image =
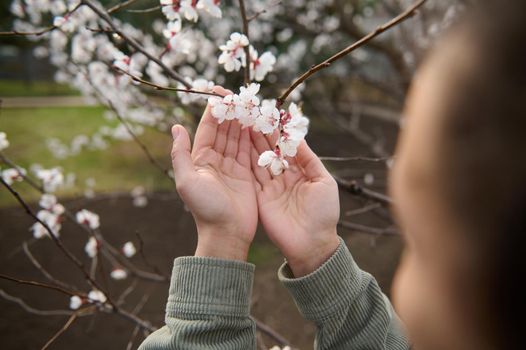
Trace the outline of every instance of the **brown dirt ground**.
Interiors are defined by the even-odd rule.
[[[117,196],[112,199],[88,201],[79,198],[63,202],[72,211],[82,208],[86,208],[100,214],[103,232],[108,241],[118,246],[129,240],[136,240],[135,233],[139,233],[144,242],[144,251],[150,262],[166,274],[170,272],[173,259],[178,256],[192,255],[196,243],[195,230],[192,218],[179,201],[169,194],[155,194],[146,208],[135,208],[128,196]],[[311,349],[314,336],[314,326],[303,320],[287,292],[277,281],[276,272],[283,259],[266,238],[263,231],[259,229],[250,259],[257,263],[253,296],[253,314],[289,339],[294,346],[301,349]],[[17,305],[0,298],[0,349],[29,349],[40,348],[66,321],[66,316],[38,316],[27,313]],[[52,345],[52,349],[125,349],[134,328],[129,322],[114,315],[101,314],[79,319]],[[376,277],[381,287],[388,293],[402,246],[400,238],[395,236],[374,237],[363,233],[352,233],[340,228],[340,234],[346,241],[359,265]],[[0,273],[27,279],[46,281],[33,267],[20,248],[20,243],[31,238],[27,228],[33,223],[19,207],[0,209]],[[157,326],[162,326],[168,290],[167,284],[157,283],[140,283],[128,299],[131,308],[147,293],[151,295],[139,315]],[[34,254],[51,273],[82,288],[88,288],[71,266],[58,251],[50,240],[38,240],[30,246]],[[29,305],[40,309],[67,308],[69,297],[34,287],[17,285],[7,281],[0,281],[0,288],[25,300]],[[335,133],[330,136],[331,143],[327,142],[327,136],[309,136],[313,148],[321,155],[368,155],[366,148],[354,142],[345,133]],[[87,236],[71,223],[65,221],[62,235],[64,243],[80,256],[84,258],[83,248]],[[361,178],[365,171],[375,173],[378,185],[373,188],[385,190],[385,172],[382,166],[371,164],[352,165],[356,171],[346,172],[349,177]],[[353,221],[383,228],[389,221],[381,215],[367,214],[352,218]],[[345,211],[363,205],[363,200],[341,192],[342,216]],[[109,286],[114,295],[125,289],[129,281],[112,281],[101,279],[102,283]],[[148,269],[141,257],[135,256],[134,263]],[[137,347],[142,337],[140,333],[132,348]],[[264,339],[268,346],[275,345],[268,339]],[[0,196],[8,195],[5,190],[0,190]]]

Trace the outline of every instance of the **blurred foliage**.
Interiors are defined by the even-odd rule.
[[[27,82],[15,80],[0,80],[0,97],[23,97],[46,96],[65,96],[80,95],[78,91],[74,90],[70,86],[47,81],[35,81]]]

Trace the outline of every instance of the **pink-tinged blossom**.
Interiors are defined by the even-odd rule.
[[[69,308],[73,310],[76,310],[82,306],[83,302],[82,298],[76,295],[75,295],[71,297],[70,300]]]
[[[93,230],[99,228],[100,224],[100,220],[98,215],[85,209],[82,210],[76,213],[76,221],[81,224],[88,226],[89,228]]]
[[[224,67],[227,72],[238,71],[245,63],[245,56],[244,47],[249,46],[249,41],[246,35],[235,32],[230,35],[230,39],[223,45],[219,47],[222,52],[218,59],[218,63],[224,65]]]
[[[309,122],[308,118],[304,116],[301,110],[295,103],[291,103],[288,109],[288,113],[286,113],[282,119],[283,128],[287,138],[298,141],[304,139],[308,131]]]
[[[210,103],[212,116],[217,119],[219,124],[220,124],[226,120],[231,120],[235,119],[236,106],[233,99],[234,95],[228,95],[223,98],[215,97],[210,97],[208,100],[209,105]]]
[[[248,87],[241,87],[239,95],[234,95],[235,111],[235,116],[244,127],[253,125],[256,119],[259,115],[259,105],[260,101],[257,95],[260,89],[260,85],[255,83],[251,83]]]
[[[221,18],[222,14],[221,10],[219,6],[220,4],[220,0],[200,0],[197,4],[197,8],[200,10],[204,10],[212,16],[217,18]]]
[[[276,107],[276,100],[263,100],[261,104],[260,110],[260,114],[256,117],[254,126],[254,130],[262,132],[264,134],[272,134],[279,124],[280,114],[279,110]]]
[[[110,277],[115,280],[121,280],[126,279],[128,275],[126,271],[127,270],[125,270],[121,268],[116,268],[112,270],[110,274]]]
[[[88,295],[88,297],[89,301],[93,302],[97,302],[102,303],[106,302],[107,298],[103,292],[93,289],[95,290],[90,291]]]
[[[1,172],[2,179],[9,185],[12,185],[15,181],[19,182],[23,180],[23,179],[26,174],[26,170],[18,167],[19,168],[10,168],[6,169]]]
[[[195,8],[196,5],[194,0],[159,0],[162,7],[162,11],[166,17],[170,20],[175,20],[180,19],[180,14],[183,14],[186,19],[190,21],[196,22],[198,19],[198,14]]]
[[[91,236],[86,244],[84,249],[87,255],[91,258],[93,258],[98,254],[99,244],[96,238]]]
[[[74,31],[75,29],[75,25],[74,23],[68,15],[67,15],[63,17],[62,16],[58,16],[54,17],[53,22],[53,26],[58,27],[65,32],[70,33]]]
[[[117,68],[131,75],[131,76],[139,78],[143,76],[138,66],[138,62],[126,55],[119,51],[115,51],[113,65]],[[130,77],[124,78],[130,80]]]
[[[288,162],[282,157],[279,148],[274,151],[266,151],[262,153],[259,157],[258,161],[258,165],[262,167],[266,167],[270,169],[271,173],[276,176],[281,174],[284,170],[288,168]]]
[[[131,242],[127,242],[123,245],[122,250],[123,254],[127,257],[129,258],[133,257],[136,253],[136,249],[133,243]]]
[[[273,67],[276,62],[275,56],[270,52],[266,52],[262,54],[259,58],[257,51],[251,47],[251,57],[250,76],[251,80],[262,81],[268,73],[272,71]]]
[[[5,132],[0,132],[0,151],[4,150],[5,149],[9,146],[9,141],[7,140],[7,136]]]
[[[61,228],[61,220],[60,215],[55,214],[47,210],[40,210],[37,214],[37,218],[51,229],[51,232],[57,237],[59,237],[59,233]],[[39,239],[48,236],[49,238],[49,232],[46,227],[39,222],[36,222],[31,228],[34,238]]]

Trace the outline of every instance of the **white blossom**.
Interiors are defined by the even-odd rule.
[[[243,34],[237,33],[239,32],[235,32],[230,35],[230,39],[223,45],[219,47],[222,52],[218,59],[218,63],[224,65],[224,67],[227,72],[238,71],[245,63],[245,56],[244,47],[249,46],[249,41],[247,37]]]
[[[83,303],[82,299],[79,296],[75,295],[73,296],[71,296],[70,301],[69,308],[73,310],[77,310]]]
[[[64,177],[62,172],[59,168],[55,167],[50,169],[39,169],[36,171],[36,175],[39,180],[41,180],[45,191],[48,192],[55,192],[57,188],[64,184]]]
[[[91,236],[86,244],[84,249],[86,253],[90,258],[94,258],[98,253],[98,250],[99,244],[96,238]]]
[[[248,87],[240,87],[240,92],[238,95],[234,95],[235,111],[236,117],[243,126],[252,126],[259,114],[259,105],[260,101],[257,95],[260,89],[260,85],[255,83],[251,83]]]
[[[61,229],[61,223],[60,214],[56,214],[50,211],[43,209],[45,210],[40,210],[37,214],[37,218],[41,221],[33,224],[30,229],[33,233],[34,238],[39,239],[45,237],[49,237],[49,232],[45,226],[41,222],[42,222],[46,225],[56,237],[58,237]]]
[[[99,228],[100,224],[100,219],[98,215],[85,209],[83,209],[76,213],[76,221],[81,224],[86,225],[91,229],[93,230]]]
[[[56,16],[53,20],[53,26],[58,27],[59,27],[65,32],[70,33],[74,31],[75,29],[75,25],[74,21],[71,20],[69,16],[65,15],[67,16],[61,17],[63,16]]]
[[[111,278],[115,279],[116,280],[121,280],[126,279],[128,275],[126,271],[127,270],[125,270],[121,268],[116,268],[112,270],[110,274]]]
[[[207,92],[211,92],[215,84],[211,81],[204,79],[200,78],[193,81],[189,81],[192,87],[191,89],[196,91]],[[196,101],[202,100],[206,95],[196,93],[178,92],[178,95],[181,100],[181,103],[185,104],[189,104]],[[184,89],[185,87],[181,84],[179,87]]]
[[[222,99],[218,97],[210,97],[208,100],[209,105],[210,103],[212,116],[217,119],[220,124],[225,120],[231,120],[235,119],[236,106],[233,99],[234,95],[231,94],[226,96]]]
[[[5,149],[9,146],[9,141],[7,140],[7,136],[5,132],[0,132],[0,151],[4,150]]]
[[[88,295],[89,300],[92,302],[98,302],[102,303],[106,302],[107,299],[104,293],[98,290],[97,290],[93,289],[95,290],[90,291]]]
[[[255,120],[254,130],[259,131],[265,134],[270,134],[279,126],[280,113],[276,106],[276,100],[263,100],[260,109],[260,113]]]
[[[123,245],[122,250],[123,254],[127,257],[129,258],[133,257],[136,253],[136,249],[133,243],[131,242],[127,242]]]
[[[284,170],[288,168],[288,163],[279,153],[278,149],[275,151],[266,151],[261,154],[258,160],[258,166],[270,168],[272,174],[276,176],[281,174]]]
[[[11,185],[16,181],[21,182],[26,174],[26,170],[22,168],[18,167],[16,168],[10,168],[6,169],[1,172],[2,179],[9,185]]]
[[[266,52],[262,54],[259,58],[257,51],[251,47],[251,57],[250,76],[251,80],[255,79],[257,81],[262,81],[268,73],[272,71],[275,63],[276,63],[276,59],[274,55],[270,52]]]
[[[203,10],[205,11],[214,17],[218,18],[222,18],[222,13],[220,8],[219,5],[220,1],[218,0],[201,0],[197,3],[197,7],[199,10]]]

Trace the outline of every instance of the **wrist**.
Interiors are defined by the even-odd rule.
[[[246,261],[248,256],[248,252],[250,247],[251,241],[237,234],[232,229],[219,226],[208,226],[198,225],[198,241],[196,250],[194,255],[200,257],[213,257],[231,260]]]
[[[302,252],[286,256],[287,262],[293,274],[297,278],[305,276],[315,271],[332,256],[337,249],[340,243],[339,236],[337,235],[336,228],[324,234],[321,234],[317,237],[324,237],[324,239],[313,242],[302,249]]]

